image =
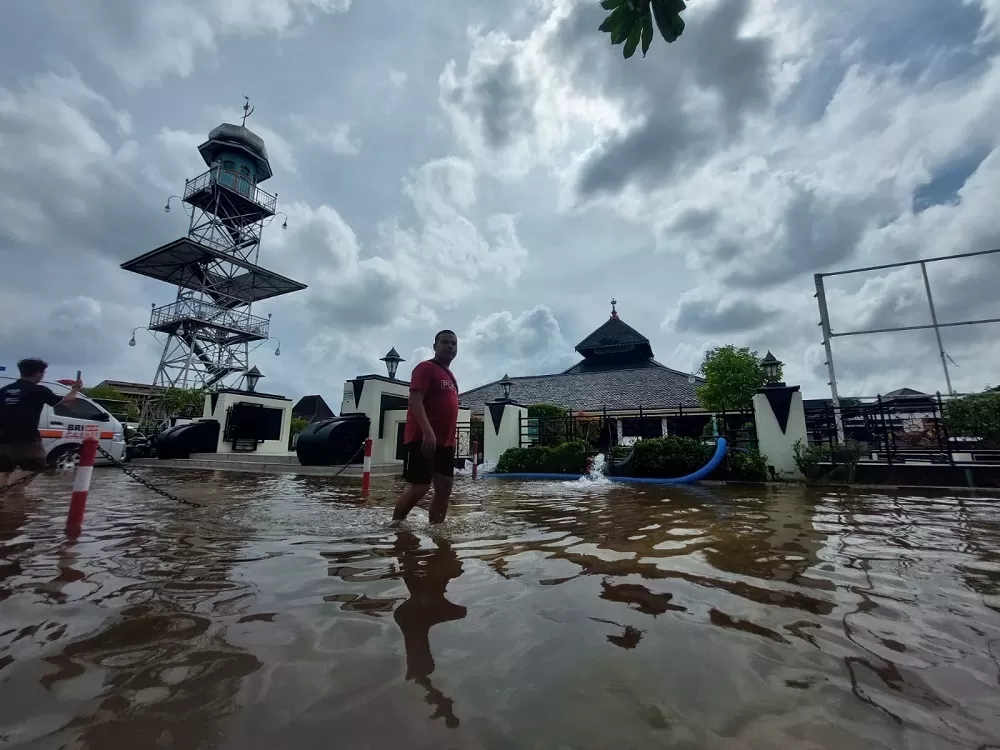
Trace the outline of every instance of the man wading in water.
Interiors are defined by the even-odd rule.
[[[434,492],[429,511],[429,519],[432,524],[441,523],[445,518],[453,485],[456,431],[459,403],[457,382],[449,367],[457,354],[458,344],[456,334],[448,329],[436,333],[433,346],[434,357],[417,365],[411,376],[408,408],[404,435],[405,457],[404,480],[410,484],[397,499],[392,520],[403,520],[428,491],[433,482]]]
[[[54,406],[75,400],[83,384],[78,380],[74,383],[66,396],[60,396],[39,383],[44,379],[48,364],[40,359],[25,359],[18,363],[20,379],[0,389],[0,488],[17,480],[13,473],[19,468],[28,472],[40,473],[46,469],[46,454],[38,428],[40,416],[44,405]]]

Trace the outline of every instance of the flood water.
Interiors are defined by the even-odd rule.
[[[95,473],[84,533],[72,544],[62,534],[72,479],[42,477],[21,494],[0,497],[0,747],[117,749],[466,748],[513,749],[774,748],[1000,748],[1000,505],[992,498],[822,494],[801,489],[640,487],[584,483],[456,482],[456,503],[443,527],[429,527],[422,509],[398,527],[389,520],[396,480],[375,480],[371,499],[362,502],[356,481],[143,469],[146,476],[206,507],[181,507],[109,469]]]

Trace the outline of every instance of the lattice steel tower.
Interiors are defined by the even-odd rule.
[[[242,125],[224,123],[213,129],[199,151],[209,170],[186,182],[181,200],[191,208],[188,235],[121,264],[123,269],[178,286],[175,302],[152,309],[148,330],[168,334],[152,386],[160,388],[211,388],[238,387],[249,369],[250,344],[268,340],[270,319],[250,314],[254,302],[305,289],[305,285],[258,266],[262,230],[276,216],[276,198],[258,186],[273,175],[263,140],[244,126],[251,109],[247,101]]]

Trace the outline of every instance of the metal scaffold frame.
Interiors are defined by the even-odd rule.
[[[147,330],[168,335],[153,380],[154,394],[171,388],[210,389],[239,387],[250,368],[251,343],[270,340],[270,315],[264,318],[251,314],[255,302],[304,289],[305,285],[258,266],[262,230],[276,217],[276,196],[261,189],[257,183],[272,176],[263,141],[245,127],[246,117],[253,112],[247,100],[242,126],[224,123],[213,130],[199,150],[209,169],[186,182],[180,198],[190,218],[187,235],[122,264],[123,269],[177,286],[175,301],[152,309]],[[148,402],[141,419],[148,419],[157,409],[155,397]],[[164,210],[170,211],[169,198]]]
[[[948,395],[954,394],[948,364],[949,357],[943,345],[941,329],[961,326],[1000,323],[1000,318],[973,319],[941,323],[938,319],[926,266],[936,262],[984,256],[1000,253],[999,249],[988,250],[871,266],[832,272],[814,274],[815,294],[819,310],[827,368],[838,441],[844,443],[844,432],[832,345],[832,339],[838,337],[934,329]],[[931,324],[890,327],[838,332],[833,332],[831,327],[824,278],[838,276],[907,267],[916,265],[920,267],[931,319]]]

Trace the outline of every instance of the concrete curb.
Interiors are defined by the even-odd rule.
[[[341,472],[339,466],[303,466],[286,462],[244,461],[229,461],[194,459],[137,459],[130,462],[132,466],[166,469],[179,469],[263,474],[270,475],[285,474],[303,476],[331,476],[360,480],[362,475],[362,465],[351,465]],[[372,476],[397,476],[400,472],[399,468],[391,466],[372,466],[371,471]]]

